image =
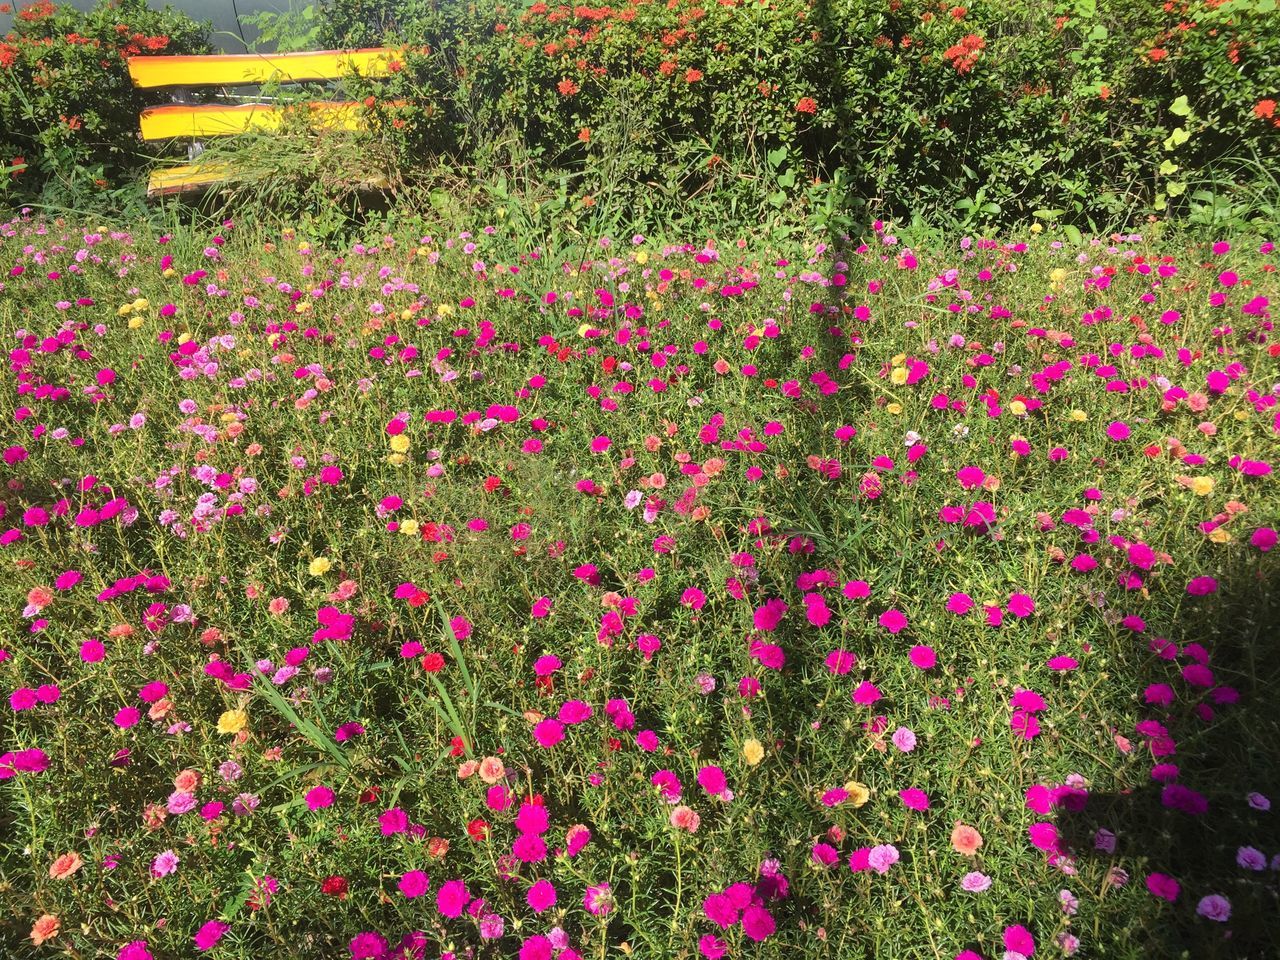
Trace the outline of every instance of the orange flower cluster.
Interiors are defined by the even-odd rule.
[[[951,64],[957,72],[962,75],[970,72],[980,58],[986,45],[983,36],[976,34],[969,34],[963,38],[959,44],[954,45],[946,50],[943,55]]]

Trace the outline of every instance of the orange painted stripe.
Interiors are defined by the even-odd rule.
[[[244,85],[278,82],[282,83],[334,79],[350,75],[384,77],[390,75],[390,64],[400,58],[400,52],[388,48],[370,48],[352,51],[324,51],[277,54],[214,55],[208,56],[141,56],[128,58],[128,66],[133,85],[142,89],[171,86]]]

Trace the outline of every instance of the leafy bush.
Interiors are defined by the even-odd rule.
[[[88,13],[42,0],[17,10],[13,31],[0,40],[0,170],[6,171],[0,191],[17,190],[29,195],[42,191],[54,197],[80,196],[116,186],[137,173],[147,155],[138,136],[138,113],[150,102],[147,94],[131,87],[126,60],[134,56],[201,53],[209,50],[204,27],[168,7],[161,11],[149,10],[143,0],[102,0]]]
[[[407,161],[444,155],[481,170],[530,164],[543,175],[568,174],[583,195],[605,192],[651,220],[708,195],[726,209],[769,209],[805,196],[815,182],[872,211],[896,214],[939,212],[976,222],[1038,215],[1078,223],[1113,223],[1142,212],[1185,208],[1208,179],[1270,188],[1250,210],[1275,220],[1276,188],[1260,161],[1279,150],[1280,32],[1268,28],[1275,0],[1239,0],[1154,4],[1145,0],[981,1],[968,7],[915,0],[778,0],[772,3],[630,2],[618,8],[535,4],[520,9],[494,2],[446,5],[330,0],[321,39],[337,47],[399,41],[417,48],[385,97],[411,103],[399,113]]]

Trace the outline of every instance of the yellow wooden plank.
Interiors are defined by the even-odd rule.
[[[176,194],[209,186],[229,179],[232,171],[227,164],[207,163],[199,165],[186,165],[162,168],[158,168],[151,173],[148,184],[147,196],[159,196]]]
[[[141,56],[128,58],[128,66],[133,85],[141,89],[172,86],[243,85],[277,82],[283,83],[333,79],[354,74],[369,77],[386,77],[399,60],[397,52],[388,48],[372,48],[352,51],[326,51],[277,54],[215,55],[207,56]]]
[[[289,112],[303,108],[310,113],[311,126],[332,129],[357,130],[365,126],[363,105],[355,102],[314,102],[303,105],[282,107],[262,104],[192,106],[174,105],[145,109],[139,118],[142,138],[149,141],[177,138],[194,138],[235,134],[250,130],[271,131],[278,130]]]

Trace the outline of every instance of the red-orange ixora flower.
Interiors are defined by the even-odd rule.
[[[558,84],[557,88],[560,94],[564,96],[571,96],[579,92],[580,88],[578,84],[574,81],[569,79],[563,79]]]
[[[1275,114],[1277,103],[1275,99],[1262,99],[1254,107],[1254,114],[1260,119],[1271,119]]]
[[[684,78],[686,82],[691,84],[702,80],[704,75],[701,71],[694,68],[689,68],[686,72]]]
[[[797,112],[813,115],[817,111],[818,107],[816,100],[810,97],[803,97],[797,102],[796,107]]]

